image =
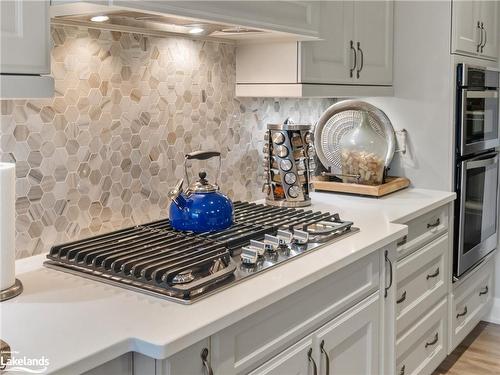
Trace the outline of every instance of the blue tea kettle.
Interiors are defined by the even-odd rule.
[[[186,178],[189,186],[185,193],[182,190],[183,182],[182,178],[168,194],[172,202],[170,206],[169,213],[170,223],[173,228],[180,231],[189,231],[197,233],[218,231],[228,228],[233,224],[234,216],[234,210],[233,205],[230,199],[219,191],[217,184],[210,184],[206,178],[206,172],[199,172],[199,179],[192,184],[189,184],[187,165],[188,160],[207,160],[214,157],[219,157],[219,163],[218,174],[220,173],[221,159],[220,153],[215,151],[199,151],[185,155],[185,160],[184,165]]]

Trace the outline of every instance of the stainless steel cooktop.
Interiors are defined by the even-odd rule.
[[[359,231],[352,222],[340,220],[339,215],[310,210],[276,207],[244,202],[235,202],[235,224],[230,228],[221,232],[198,234],[174,231],[166,219],[56,246],[50,250],[45,266],[133,290],[186,304],[191,303],[311,251]]]

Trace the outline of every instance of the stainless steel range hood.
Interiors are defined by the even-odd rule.
[[[313,40],[318,39],[314,31],[299,28],[295,30],[284,25],[276,25],[271,17],[269,22],[259,20],[256,4],[270,6],[278,2],[218,1],[186,1],[118,1],[114,0],[102,1],[83,1],[78,2],[63,0],[53,0],[50,11],[52,23],[57,24],[78,25],[111,30],[140,33],[159,36],[176,35],[186,36],[192,38],[232,42],[239,40]],[[304,15],[295,10],[294,17],[300,20],[307,19],[303,24],[312,23],[311,11],[299,8]],[[97,16],[101,22],[94,22]]]

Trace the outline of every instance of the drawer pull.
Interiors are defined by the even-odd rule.
[[[428,223],[427,226],[428,229],[437,227],[439,226],[441,222],[440,223],[440,218],[436,218],[438,219],[433,223]]]
[[[407,243],[408,237],[406,234],[405,236],[400,239],[397,243],[397,246],[401,246]]]
[[[308,359],[311,363],[313,367],[313,375],[317,375],[317,366],[313,358],[312,357],[312,348],[310,348],[307,355],[308,355]]]
[[[457,313],[456,317],[458,320],[458,318],[466,315],[468,311],[467,306],[465,306],[463,312],[461,313]]]
[[[433,274],[429,274],[426,276],[426,280],[429,280],[430,278],[434,278],[438,276],[440,273],[440,271],[439,266]]]
[[[425,348],[429,348],[427,347],[431,346],[435,345],[438,341],[439,338],[438,333],[436,333],[433,340],[430,342],[426,342],[425,347]]]
[[[329,375],[329,370],[330,360],[328,354],[324,348],[324,340],[322,340],[320,344],[321,355],[324,355],[326,360],[325,367],[325,369],[326,375]]]
[[[404,291],[400,298],[395,302],[398,304],[399,304],[405,301],[406,300],[406,296],[407,292],[405,291]]]
[[[403,365],[400,370],[399,375],[405,375],[405,365]]]
[[[486,285],[484,290],[479,292],[479,296],[483,295],[488,294],[489,290],[488,285],[487,287]]]

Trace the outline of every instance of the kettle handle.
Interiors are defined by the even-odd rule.
[[[190,185],[189,176],[188,174],[187,163],[188,160],[207,160],[216,157],[220,158],[219,159],[219,164],[217,174],[215,178],[215,185],[217,185],[218,178],[221,170],[221,153],[217,151],[194,151],[196,152],[192,152],[185,155],[185,163],[184,161],[185,174],[187,181],[188,185]]]

